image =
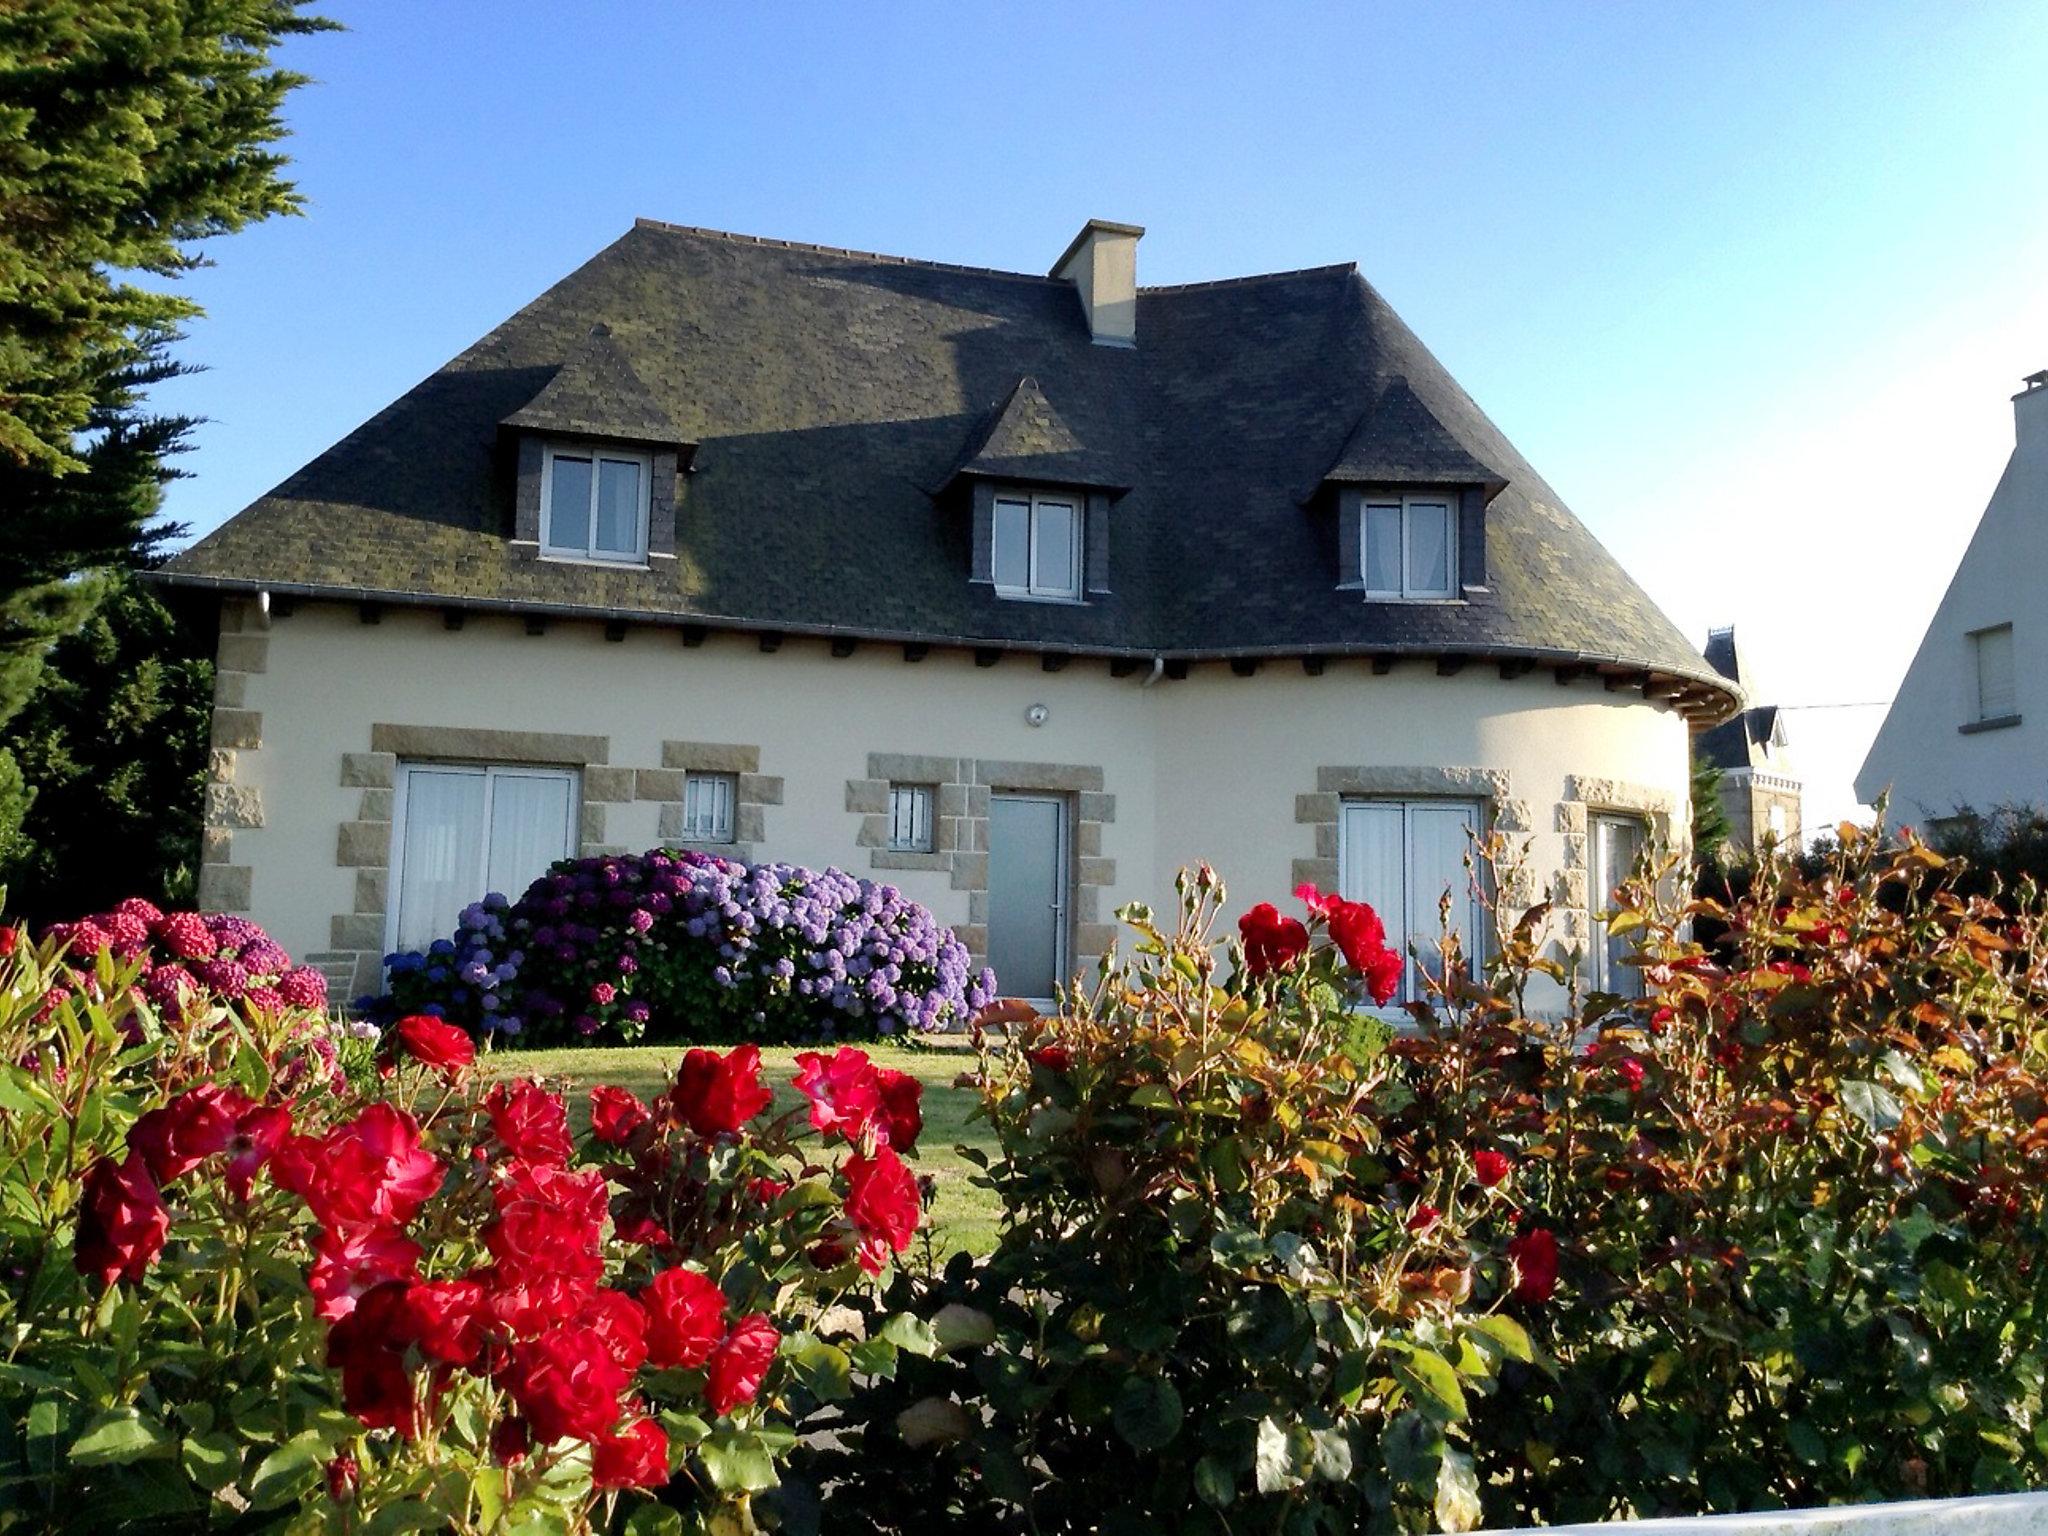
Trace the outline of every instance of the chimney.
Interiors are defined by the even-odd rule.
[[[1050,277],[1074,282],[1094,343],[1128,348],[1136,345],[1136,246],[1144,231],[1141,227],[1091,218],[1051,269]]]
[[[2019,451],[2048,454],[2048,369],[2026,376],[2023,390],[2013,397],[2016,441]]]

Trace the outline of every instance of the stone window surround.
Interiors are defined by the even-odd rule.
[[[659,805],[657,834],[661,846],[698,851],[751,863],[757,858],[758,846],[766,840],[766,809],[784,803],[784,779],[761,774],[759,745],[663,740],[661,768],[635,770],[632,798]],[[730,775],[734,778],[733,841],[717,843],[692,842],[684,838],[684,784],[689,773]]]
[[[1590,852],[1589,843],[1590,818],[1601,814],[1637,816],[1648,823],[1650,851],[1679,849],[1689,842],[1689,829],[1680,824],[1677,801],[1665,791],[1630,781],[1583,775],[1567,775],[1556,811],[1556,829],[1562,836],[1563,852],[1552,895],[1561,913],[1565,943],[1583,948],[1591,944],[1594,905],[1589,887]],[[1668,897],[1676,894],[1667,880],[1661,888]]]
[[[253,604],[231,598],[221,602],[207,777],[204,800],[201,861],[197,879],[196,905],[207,911],[247,913],[253,902],[253,866],[234,861],[234,834],[240,829],[259,829],[266,823],[261,787],[239,783],[243,754],[261,751],[263,714],[246,706],[250,676],[266,672],[269,640],[263,618]]]
[[[955,930],[977,966],[986,963],[988,944],[988,817],[991,797],[998,790],[1058,794],[1070,798],[1073,839],[1070,905],[1073,920],[1071,971],[1087,969],[1115,943],[1116,927],[1104,917],[1103,896],[1116,880],[1116,861],[1102,855],[1102,829],[1115,820],[1115,797],[1105,792],[1101,766],[892,753],[869,753],[866,777],[846,780],[846,810],[861,816],[856,844],[869,850],[870,867],[878,871],[925,871],[949,873],[951,888],[968,893],[968,916]],[[934,788],[933,849],[929,853],[889,849],[888,797],[892,783]]]
[[[1314,857],[1293,860],[1293,884],[1308,883],[1329,891],[1340,887],[1339,832],[1342,803],[1348,799],[1379,797],[1438,797],[1481,802],[1482,831],[1529,832],[1534,828],[1531,809],[1526,801],[1514,798],[1510,773],[1502,769],[1419,765],[1318,766],[1316,791],[1296,796],[1295,821],[1314,828]],[[1505,900],[1534,902],[1533,880],[1525,868],[1519,883],[1502,893]]]

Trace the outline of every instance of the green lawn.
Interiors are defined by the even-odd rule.
[[[991,1191],[968,1182],[978,1171],[957,1154],[962,1143],[994,1156],[994,1143],[987,1122],[968,1118],[978,1100],[974,1089],[954,1085],[954,1078],[975,1068],[977,1058],[963,1046],[944,1044],[914,1046],[874,1043],[862,1046],[878,1064],[914,1074],[923,1081],[924,1129],[911,1161],[918,1174],[932,1177],[937,1191],[931,1218],[939,1257],[961,1248],[980,1254],[994,1247],[999,1212]],[[569,1081],[571,1114],[579,1130],[587,1121],[589,1087],[600,1084],[621,1085],[650,1100],[664,1090],[686,1048],[678,1046],[576,1048],[502,1052],[487,1058],[487,1070],[508,1075],[532,1075]],[[792,1084],[798,1047],[763,1047],[763,1078],[776,1090],[778,1111],[801,1099]]]

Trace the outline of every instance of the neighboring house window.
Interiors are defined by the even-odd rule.
[[[1083,556],[1081,501],[1071,495],[1000,493],[995,501],[993,523],[993,580],[997,593],[1004,596],[1080,601]]]
[[[1366,597],[1382,599],[1450,598],[1456,594],[1457,553],[1456,536],[1458,497],[1455,493],[1433,493],[1388,497],[1366,497],[1360,517],[1361,555]]]
[[[544,555],[643,565],[647,558],[651,478],[651,457],[622,450],[549,446],[544,453],[542,494],[543,518],[541,542]]]
[[[1591,818],[1590,898],[1593,907],[1594,941],[1592,956],[1593,984],[1596,990],[1634,998],[1644,993],[1641,969],[1625,962],[1633,947],[1626,935],[1616,936],[1609,932],[1608,919],[1615,906],[1617,889],[1636,874],[1644,856],[1647,829],[1638,818],[1615,815],[1596,815]]]
[[[1786,836],[1788,825],[1786,807],[1781,802],[1774,802],[1768,807],[1767,822],[1770,836],[1774,842],[1783,842]]]
[[[933,848],[931,814],[933,792],[930,786],[906,785],[891,787],[889,805],[889,850],[908,852],[930,852]]]
[[[687,841],[703,843],[727,843],[734,841],[734,809],[736,782],[734,774],[691,773],[686,776],[684,791],[683,834]]]
[[[1970,636],[1974,655],[1976,698],[1976,720],[1985,721],[2009,718],[2017,714],[2015,684],[2012,624],[2006,624],[1973,632]]]
[[[1345,898],[1364,901],[1376,909],[1385,927],[1387,945],[1408,959],[1401,989],[1393,1002],[1408,1002],[1424,995],[1423,971],[1440,978],[1440,905],[1449,893],[1451,928],[1465,939],[1467,961],[1474,963],[1484,935],[1472,872],[1465,866],[1472,838],[1480,831],[1480,808],[1476,803],[1452,800],[1374,800],[1346,801],[1341,810],[1339,848],[1340,888]]]
[[[492,891],[516,899],[556,861],[574,854],[579,776],[570,769],[401,763],[396,781],[392,866],[397,880],[390,943],[392,950],[420,950],[452,933],[462,910]]]

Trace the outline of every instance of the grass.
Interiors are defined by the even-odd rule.
[[[975,1058],[964,1046],[869,1043],[862,1047],[880,1065],[911,1073],[923,1082],[924,1129],[911,1161],[916,1172],[934,1181],[935,1193],[930,1220],[938,1258],[960,1249],[983,1254],[994,1247],[1000,1210],[991,1191],[969,1182],[979,1171],[958,1154],[962,1144],[994,1157],[995,1143],[986,1121],[968,1119],[978,1101],[975,1089],[955,1086],[955,1077],[975,1066]],[[571,1118],[579,1130],[587,1123],[589,1087],[604,1084],[623,1086],[649,1101],[665,1090],[686,1048],[673,1045],[631,1047],[600,1047],[506,1052],[488,1057],[487,1070],[504,1075],[534,1075],[569,1082]],[[775,1113],[802,1101],[792,1084],[798,1047],[762,1047],[763,1079],[776,1092]]]

